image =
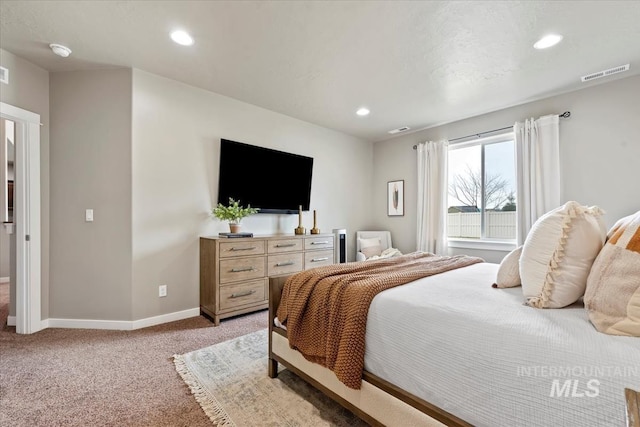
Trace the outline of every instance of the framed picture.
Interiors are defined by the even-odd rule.
[[[395,181],[388,181],[388,216],[404,216],[404,180],[397,180]]]

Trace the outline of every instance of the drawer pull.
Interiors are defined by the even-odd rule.
[[[233,247],[229,250],[232,251],[240,251],[253,250],[257,249],[257,247],[253,247],[239,248]]]
[[[290,243],[286,244],[276,244],[275,246],[276,248],[291,247],[296,246],[296,244],[294,243]]]
[[[276,267],[285,266],[293,265],[296,264],[292,261],[285,261],[287,262],[283,262],[277,263],[275,265]]]
[[[323,257],[319,258],[315,258],[311,259],[311,262],[314,262],[325,261],[329,259],[328,257]]]
[[[254,267],[247,267],[243,268],[233,268],[232,267],[231,272],[242,272],[253,271],[254,269]]]
[[[311,245],[325,245],[330,243],[327,241],[322,241],[318,242],[314,241],[315,242],[311,242]]]
[[[255,293],[257,291],[255,290],[250,290],[248,291],[247,291],[239,293],[232,293],[230,297],[231,298],[237,298],[250,295]]]

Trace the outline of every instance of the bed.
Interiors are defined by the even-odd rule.
[[[278,326],[277,311],[288,276],[270,278],[269,313],[269,376],[275,378],[280,364],[297,374],[372,425],[405,426],[551,426],[626,426],[629,418],[631,427],[638,417],[634,411],[633,390],[640,390],[640,339],[635,337],[613,336],[598,332],[592,327],[581,301],[562,309],[541,310],[523,305],[522,290],[518,288],[494,289],[491,285],[497,274],[498,264],[481,262],[422,278],[382,291],[372,299],[366,320],[366,342],[361,386],[358,390],[344,385],[331,370],[310,361],[289,346],[286,329]]]

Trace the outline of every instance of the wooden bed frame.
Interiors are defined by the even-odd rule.
[[[627,412],[627,427],[640,427],[640,392],[629,389],[625,389],[626,402]]]

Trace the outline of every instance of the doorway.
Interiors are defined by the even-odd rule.
[[[26,334],[37,332],[43,328],[41,316],[41,243],[40,214],[40,115],[0,102],[0,117],[4,128],[2,137],[3,147],[7,146],[5,134],[7,122],[13,129],[11,146],[13,161],[11,168],[12,205],[11,222],[4,219],[9,219],[8,198],[9,181],[7,148],[1,149],[3,165],[0,169],[0,186],[5,185],[0,195],[6,205],[6,215],[2,218],[4,228],[1,232],[6,234],[7,227],[11,228],[11,238],[15,243],[15,258],[10,259],[11,269],[10,281],[15,280],[15,324],[17,333]],[[11,225],[4,225],[7,222]]]
[[[8,326],[16,326],[15,311],[16,282],[15,259],[15,239],[13,217],[13,190],[15,174],[14,168],[15,146],[15,122],[0,117],[0,221],[2,225],[0,229],[0,322],[7,322]]]

